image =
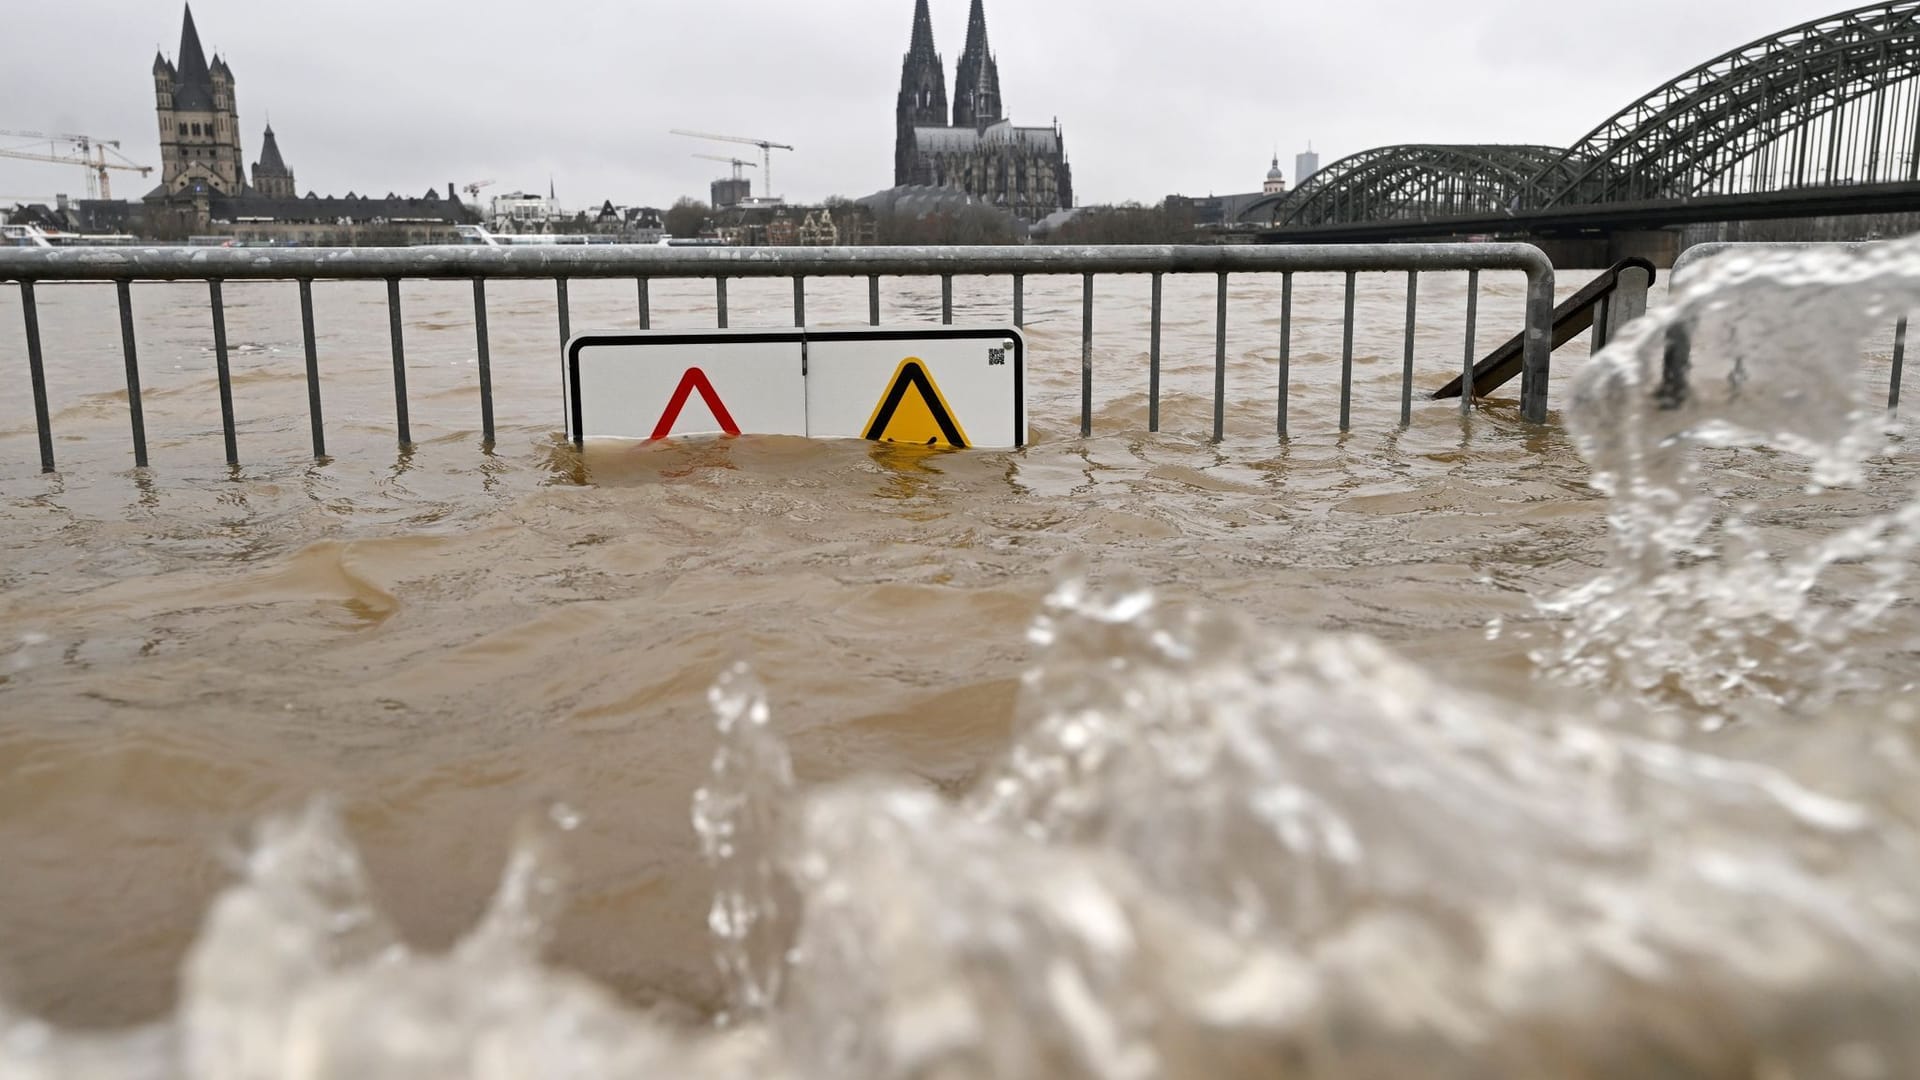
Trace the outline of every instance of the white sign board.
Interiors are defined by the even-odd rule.
[[[565,378],[569,436],[580,446],[589,438],[655,439],[694,434],[788,434],[961,448],[1015,448],[1027,443],[1024,376],[1025,344],[1018,330],[996,327],[942,327],[913,329],[664,331],[580,335],[568,344]]]
[[[583,335],[569,344],[566,377],[568,434],[577,444],[588,438],[653,439],[695,434],[806,434],[803,337],[798,330],[750,337],[722,332],[677,331],[623,335]]]

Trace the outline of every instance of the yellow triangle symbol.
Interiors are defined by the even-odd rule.
[[[928,446],[968,447],[968,439],[921,359],[910,357],[901,362],[869,420],[865,436],[869,440]]]

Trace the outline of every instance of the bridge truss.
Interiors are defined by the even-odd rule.
[[[1250,205],[1242,218],[1288,227],[1495,215],[1562,208],[1920,181],[1920,0],[1896,0],[1861,7],[1807,23],[1716,57],[1634,101],[1570,147],[1402,145],[1373,149],[1333,163],[1295,191]]]

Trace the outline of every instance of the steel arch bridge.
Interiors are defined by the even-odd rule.
[[[1522,192],[1544,171],[1556,169],[1565,151],[1556,147],[1521,145],[1399,145],[1379,148],[1347,157],[1321,170],[1293,192],[1274,196],[1248,207],[1243,215],[1260,212],[1261,207],[1285,209],[1287,224],[1307,226],[1360,221],[1424,220],[1435,217],[1480,216],[1515,211]]]
[[[1920,183],[1920,0],[1893,0],[1837,13],[1732,50],[1677,77],[1627,106],[1570,147],[1402,145],[1370,150],[1334,163],[1294,191],[1251,204],[1241,219],[1294,227],[1448,218],[1483,218],[1509,213],[1878,184]]]

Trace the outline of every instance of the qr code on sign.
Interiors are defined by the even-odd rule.
[[[1003,366],[1006,361],[1006,350],[1003,348],[994,348],[989,350],[989,366]]]

